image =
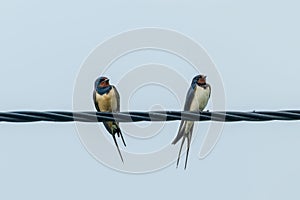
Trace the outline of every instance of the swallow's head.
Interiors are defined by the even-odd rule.
[[[206,83],[206,77],[208,76],[202,75],[198,75],[194,77],[192,83],[193,86],[197,85],[196,84],[200,86],[201,85],[205,85]]]
[[[100,88],[104,88],[108,86],[110,86],[109,81],[110,80],[106,77],[102,77],[102,76],[98,78],[97,78],[95,82],[95,89]]]

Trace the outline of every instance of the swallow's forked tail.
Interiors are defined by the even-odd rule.
[[[120,150],[118,144],[116,140],[115,133],[118,135],[119,138],[121,136],[122,141],[125,147],[126,147],[126,144],[122,134],[121,130],[118,125],[119,124],[114,123],[115,131],[113,131],[114,133],[112,135],[116,146],[121,159],[124,164],[124,161]]]
[[[122,134],[121,130],[117,124],[117,133],[119,138],[121,136],[122,141],[125,147],[126,147],[126,144]]]
[[[116,140],[116,133],[118,137],[120,137],[120,135],[123,142],[124,146],[126,146],[125,140],[124,139],[120,128],[118,124],[119,123],[113,122],[103,122],[104,125],[108,132],[112,135],[115,145],[117,148],[119,154],[123,163],[124,163],[124,161],[120,150],[118,144]]]
[[[121,159],[122,163],[124,163],[124,161],[120,150],[117,142],[116,139],[115,135],[113,134],[112,136],[116,146]]]
[[[187,140],[187,150],[186,154],[185,165],[184,169],[186,169],[187,165],[188,158],[190,146],[192,133],[193,131],[193,125],[187,133],[185,133],[185,129],[186,125],[187,125],[185,121],[182,121],[180,125],[180,127],[178,133],[176,137],[173,141],[172,144],[176,144],[182,137],[182,140],[178,156],[177,161],[176,168],[178,168],[180,158],[183,145],[185,141],[186,138]]]
[[[189,133],[184,135],[182,139],[182,141],[179,152],[177,160],[176,168],[178,168],[180,158],[183,145],[185,141],[186,138],[187,140],[187,149],[186,154],[185,165],[184,169],[186,169],[187,165],[188,158],[190,146],[191,140],[191,135],[192,135],[189,131]]]

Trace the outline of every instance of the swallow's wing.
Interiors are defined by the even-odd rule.
[[[120,110],[120,97],[119,93],[116,88],[115,86],[112,86],[115,92],[117,104],[117,110],[115,111],[119,112]]]
[[[207,84],[207,86],[209,90],[209,98],[211,94],[211,88],[210,84]]]
[[[111,134],[113,133],[113,131],[111,127],[112,125],[111,126],[112,122],[105,122],[107,121],[103,122],[104,125],[107,131]]]
[[[120,112],[120,97],[119,93],[114,85],[113,87],[112,85],[112,88],[114,91],[115,96],[116,100],[116,105],[117,103],[116,108],[117,109],[112,111],[114,112]],[[118,122],[114,122],[118,125],[120,124]]]
[[[184,108],[184,111],[189,111],[191,104],[194,98],[195,90],[191,87],[190,87],[187,94]],[[182,137],[184,134],[186,121],[184,121],[182,120],[180,125],[179,128],[178,133],[176,137],[173,141],[172,144],[176,144]]]
[[[116,88],[115,86],[112,86],[115,93],[116,100],[117,104],[117,108],[116,111],[119,112],[120,112],[120,97],[119,93]],[[116,131],[119,137],[120,135],[121,137],[121,138],[123,142],[124,146],[126,146],[126,144],[123,137],[121,130],[119,126],[119,122],[112,122],[114,123],[118,126],[117,127]],[[120,155],[120,152],[119,153]]]
[[[190,109],[190,107],[194,98],[195,93],[195,89],[191,88],[193,87],[191,86],[188,91],[187,96],[186,94],[186,99],[184,109],[184,111],[189,111]]]
[[[94,89],[93,95],[93,99],[95,107],[97,111],[100,111],[100,109],[96,100],[96,92]]]
[[[172,144],[176,144],[183,136],[184,135],[184,131],[185,127],[184,129],[186,121],[181,121],[181,123],[179,127],[178,133],[175,138],[172,142]]]

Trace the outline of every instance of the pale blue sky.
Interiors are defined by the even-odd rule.
[[[74,83],[81,64],[93,48],[111,36],[130,29],[142,27],[160,27],[176,30],[194,39],[206,49],[221,73],[226,91],[226,104],[228,110],[241,110],[245,111],[260,110],[298,109],[300,95],[298,91],[300,66],[299,54],[300,50],[299,3],[295,1],[221,1],[186,1],[156,0],[149,2],[112,0],[114,1],[53,1],[45,2],[32,0],[24,1],[11,1],[0,3],[0,22],[1,26],[0,39],[0,88],[1,94],[0,111],[21,110],[71,110]],[[269,122],[265,123],[227,123],[219,142],[213,152],[204,160],[197,159],[202,138],[200,133],[193,144],[190,155],[188,170],[175,169],[175,164],[159,172],[143,175],[132,175],[119,173],[104,166],[93,159],[80,143],[74,124],[70,123],[62,124],[44,123],[16,124],[2,123],[0,129],[0,199],[97,199],[113,197],[117,198],[146,199],[170,198],[175,199],[272,199],[299,199],[300,169],[299,153],[300,147],[299,122]],[[172,122],[176,133],[178,122]]]

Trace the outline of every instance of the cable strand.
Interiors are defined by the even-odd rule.
[[[72,122],[76,121],[81,122],[102,122],[106,121],[129,122],[152,121],[173,121],[177,120],[198,121],[208,121],[231,122],[251,121],[254,122],[263,121],[282,120],[286,121],[291,120],[300,120],[300,110],[284,110],[282,111],[254,111],[250,112],[232,111],[219,111],[211,112],[207,111],[199,112],[175,111],[161,111],[139,112],[136,111],[112,113],[108,112],[94,112],[88,111],[80,112],[58,111],[24,111],[4,112],[0,112],[0,122],[10,122],[14,123],[21,122],[25,123],[26,122]]]

